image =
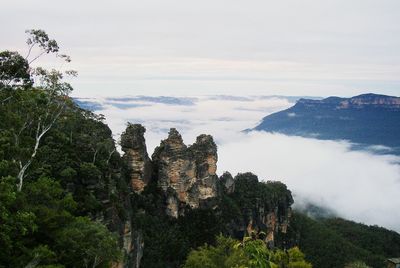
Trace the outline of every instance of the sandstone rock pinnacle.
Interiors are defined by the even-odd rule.
[[[152,177],[152,164],[150,159],[148,155],[145,141],[144,134],[146,130],[142,125],[138,124],[132,124],[128,123],[128,125],[125,131],[121,136],[121,145],[122,149],[125,153],[123,157],[124,161],[126,162],[130,179],[130,183],[133,190],[138,193],[142,192],[144,188],[150,181]]]

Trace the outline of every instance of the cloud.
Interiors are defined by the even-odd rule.
[[[169,127],[176,127],[181,133],[186,144],[192,144],[197,136],[204,133],[213,135],[218,145],[219,160],[217,173],[221,174],[226,170],[234,173],[250,171],[256,174],[263,180],[279,180],[287,184],[294,194],[296,207],[310,202],[326,208],[345,218],[369,224],[377,224],[400,232],[400,201],[398,197],[400,186],[400,158],[383,153],[390,153],[390,149],[379,146],[372,146],[363,150],[345,141],[327,141],[259,132],[242,133],[242,130],[255,126],[261,118],[271,113],[291,107],[295,98],[246,96],[237,98],[226,96],[197,96],[192,105],[180,105],[179,96],[171,103],[149,101],[142,97],[140,101],[134,97],[122,103],[129,104],[142,104],[142,106],[122,107],[108,103],[104,107],[101,113],[105,115],[108,123],[116,137],[125,129],[126,122],[141,123],[146,127],[147,131],[145,135],[150,155],[159,142],[167,137]],[[109,102],[108,98],[85,100],[100,103]]]
[[[400,201],[397,197],[400,187],[400,158],[392,155],[376,155],[363,151],[352,151],[350,143],[335,141],[325,141],[260,132],[252,132],[239,136],[237,140],[221,144],[219,148],[219,171],[228,170],[233,173],[249,171],[253,172],[263,180],[279,180],[287,184],[294,194],[295,204],[299,206],[308,202],[330,209],[342,217],[371,225],[377,224],[400,232]]]
[[[106,98],[109,102],[110,103],[121,103],[119,102],[125,103],[129,102],[134,103],[138,102],[157,103],[165,104],[170,105],[184,105],[189,106],[193,105],[196,100],[195,98],[181,97],[161,96],[157,97],[149,96],[136,96],[132,97],[126,96],[128,97],[112,97]]]
[[[130,96],[132,97],[114,98],[111,103],[109,98],[94,98],[89,100],[103,104],[101,112],[106,116],[106,121],[112,130],[114,134],[118,136],[125,128],[126,122],[141,123],[145,125],[147,129],[146,135],[148,143],[149,151],[152,151],[167,134],[170,127],[175,127],[181,132],[186,143],[193,143],[196,137],[200,134],[205,133],[213,135],[218,142],[229,138],[231,134],[256,125],[264,116],[273,112],[290,107],[294,103],[290,100],[283,97],[265,97],[261,98],[253,96],[240,97],[240,98],[225,96],[199,96],[194,98],[190,98],[190,105],[187,97],[174,97],[172,101],[158,101],[165,100],[165,97],[146,97]],[[186,102],[188,105],[181,104]]]

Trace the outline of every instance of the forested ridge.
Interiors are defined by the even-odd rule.
[[[27,56],[11,51],[0,51],[0,267],[235,267],[345,267],[361,267],[357,265],[384,267],[386,258],[400,256],[400,237],[398,233],[377,227],[371,227],[340,219],[312,219],[291,209],[294,199],[284,183],[273,181],[262,182],[253,173],[242,173],[233,177],[228,173],[206,177],[206,183],[212,183],[213,197],[198,201],[198,207],[194,208],[189,203],[179,202],[178,217],[174,217],[165,212],[170,198],[179,198],[170,186],[166,191],[159,184],[161,172],[167,171],[161,157],[151,164],[155,172],[141,192],[134,191],[132,183],[132,169],[116,148],[116,142],[102,115],[98,115],[79,107],[69,95],[73,88],[64,80],[68,76],[76,76],[76,71],[48,70],[32,66],[45,54],[68,64],[70,57],[60,53],[58,43],[41,30],[28,30]],[[179,164],[184,156],[188,163],[194,162],[196,175],[215,171],[202,159],[217,153],[209,149],[217,148],[210,137],[201,134],[193,147],[182,147],[182,156],[174,156],[172,148],[177,145],[167,138],[157,150],[163,158],[167,156]],[[144,130],[136,125],[128,124],[124,139],[133,150],[137,150],[137,140],[131,140],[131,131]],[[198,190],[190,193],[197,198],[202,189]],[[174,140],[180,134],[171,130]]]

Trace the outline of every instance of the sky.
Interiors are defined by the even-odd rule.
[[[234,175],[240,172],[254,172],[262,181],[271,180],[279,180],[286,184],[293,194],[296,208],[301,208],[310,203],[327,209],[340,217],[371,225],[379,225],[400,232],[400,199],[396,198],[400,187],[400,157],[391,155],[389,150],[386,154],[376,154],[377,146],[363,150],[354,150],[348,141],[327,141],[262,132],[243,133],[242,130],[255,127],[265,115],[288,108],[293,105],[293,98],[255,96],[249,97],[207,96],[198,96],[174,98],[163,98],[138,96],[127,98],[106,98],[84,99],[83,101],[95,102],[102,107],[97,113],[103,113],[117,141],[127,122],[143,124],[147,130],[145,135],[148,152],[150,156],[161,140],[166,138],[170,127],[177,128],[186,144],[192,144],[200,134],[211,134],[218,145],[218,174],[228,171]]]
[[[262,0],[150,0],[111,1],[93,0],[77,1],[23,0],[9,1],[1,0],[2,12],[0,19],[0,50],[11,49],[26,54],[24,30],[34,28],[43,29],[60,44],[63,53],[69,54],[73,60],[69,67],[78,71],[79,77],[71,81],[75,89],[73,96],[87,97],[129,95],[204,95],[215,94],[238,95],[291,95],[328,96],[332,95],[349,96],[370,92],[400,96],[400,0],[286,0],[282,1]],[[38,63],[47,66],[60,67],[48,57]]]

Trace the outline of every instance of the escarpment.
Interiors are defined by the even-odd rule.
[[[186,145],[178,131],[172,128],[166,138],[160,142],[150,158],[145,139],[145,128],[138,124],[129,124],[121,136],[121,148],[124,153],[122,157],[116,152],[111,159],[105,158],[104,163],[110,163],[100,180],[93,165],[89,163],[82,164],[79,171],[80,179],[85,185],[74,184],[66,187],[72,192],[88,191],[87,196],[94,196],[99,201],[93,204],[100,208],[90,214],[93,219],[103,222],[110,230],[118,235],[122,256],[121,260],[113,264],[114,268],[149,267],[180,267],[190,248],[195,248],[205,243],[212,244],[216,236],[221,233],[240,239],[248,235],[264,239],[271,247],[284,244],[285,234],[290,225],[292,197],[284,184],[276,182],[260,182],[256,176],[250,173],[239,174],[234,177],[226,171],[220,178],[217,174],[217,146],[212,136],[203,134],[198,136],[192,145]]]
[[[161,190],[164,207],[162,209],[165,214],[174,218],[184,217],[187,209],[211,209],[217,215],[224,219],[223,223],[225,232],[233,236],[241,238],[245,235],[255,235],[265,240],[271,246],[280,243],[290,224],[292,197],[290,192],[283,183],[275,182],[259,182],[257,177],[250,173],[239,174],[234,178],[227,171],[219,179],[216,173],[218,157],[216,145],[211,135],[200,135],[192,145],[188,146],[184,144],[182,137],[176,129],[171,128],[167,138],[161,141],[160,145],[154,150],[151,161],[148,156],[144,136],[145,130],[143,126],[129,124],[121,139],[122,149],[125,153],[123,157],[127,166],[129,182],[132,190],[138,194],[142,193],[145,187],[151,183]],[[224,204],[225,200],[231,200],[229,205]],[[234,213],[226,212],[235,209]]]

